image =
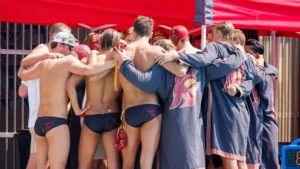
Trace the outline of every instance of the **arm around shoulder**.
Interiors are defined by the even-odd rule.
[[[92,75],[103,72],[104,71],[110,69],[114,67],[114,61],[109,61],[96,63],[94,64],[86,65],[82,63],[77,59],[72,56],[67,56],[66,61],[65,63],[69,71],[75,74],[84,75]]]
[[[22,58],[21,65],[21,66],[26,67],[32,66],[40,61],[47,59],[48,57],[49,50],[47,46],[45,45],[41,45],[37,46],[34,50],[33,48],[32,52],[23,59]]]
[[[20,66],[20,68],[18,72],[18,77],[23,80],[25,81],[39,78],[41,69],[42,69],[43,65],[42,63],[40,64],[39,64],[35,67],[31,69],[27,69],[25,68],[26,67]]]
[[[173,74],[179,77],[184,77],[186,75],[188,68],[189,67],[185,65],[181,65],[173,61],[174,62],[168,62],[163,64],[162,66],[167,70]]]

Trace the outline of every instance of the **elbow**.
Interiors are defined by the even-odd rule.
[[[31,77],[26,76],[22,71],[21,71],[19,71],[17,75],[19,78],[25,81],[29,80],[33,80],[29,78]]]
[[[77,71],[79,72],[74,72],[75,74],[84,75],[86,76],[91,75],[91,70],[93,69],[92,66],[93,65],[87,65],[85,66],[81,69]]]
[[[17,76],[21,79],[27,81],[25,80],[29,80],[25,78],[27,77],[24,77],[22,72],[20,71],[18,71]]]
[[[178,74],[177,76],[180,77],[184,77],[186,75],[187,71],[186,69],[181,69]]]
[[[20,65],[22,66],[26,65],[26,58],[25,58],[21,60]]]
[[[30,66],[30,60],[26,59],[31,57],[32,56],[28,55],[22,59],[20,63],[20,64],[22,67],[26,67]]]
[[[20,86],[18,93],[20,97],[27,97],[28,96],[28,92],[25,90],[23,90]]]

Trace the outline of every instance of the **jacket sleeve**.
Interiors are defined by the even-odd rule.
[[[125,78],[134,85],[140,89],[146,92],[153,93],[157,92],[158,88],[163,84],[165,73],[166,70],[161,67],[161,66],[154,64],[152,68],[149,71],[145,72],[144,73],[139,71],[135,68],[130,60],[128,60],[123,62],[120,68],[120,71]]]

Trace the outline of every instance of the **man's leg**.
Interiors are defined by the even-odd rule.
[[[91,167],[92,161],[96,151],[96,147],[97,148],[100,136],[99,134],[92,131],[84,124],[82,128],[81,133],[79,145],[79,169],[90,169]]]
[[[92,160],[91,169],[99,169],[100,167],[100,165],[101,159],[94,159]]]
[[[50,168],[53,169],[65,169],[69,153],[70,143],[70,135],[68,125],[64,124],[56,127],[47,132],[46,137],[48,141],[49,149],[48,158],[49,156]]]
[[[120,164],[119,163],[119,151],[113,146],[115,146],[115,142],[117,131],[117,129],[113,129],[115,130],[110,130],[112,131],[102,133],[102,141],[104,149],[105,152],[108,165],[106,166],[110,169],[119,169]]]
[[[105,158],[106,159],[104,150],[102,142],[102,139],[99,139],[98,148],[97,146],[96,152],[94,156],[94,159],[92,161],[91,169],[106,169],[107,167],[107,163],[106,165],[104,164],[103,163],[104,159],[106,162]]]
[[[237,161],[238,169],[247,169],[248,168],[246,162],[241,161]],[[258,168],[257,167],[257,169],[258,169]]]
[[[100,163],[100,169],[107,169],[108,167],[107,160],[106,159],[102,159]],[[118,162],[120,162],[120,157],[117,158],[119,159]]]
[[[36,152],[36,142],[34,128],[29,128],[29,129],[31,136],[30,154],[29,160],[27,165],[26,169],[36,169],[37,167]]]
[[[134,169],[135,160],[138,147],[140,143],[140,128],[138,128],[132,127],[125,122],[125,120],[124,119],[124,124],[125,130],[127,134],[128,138],[128,142],[126,147],[122,150],[123,160],[123,169]]]
[[[37,135],[35,136],[36,140],[37,152],[36,152],[37,168],[38,169],[45,169],[46,167],[47,162],[48,158],[48,143],[45,137],[42,137]]]
[[[238,169],[237,162],[237,160],[227,158],[223,157],[221,157],[223,165],[223,168],[226,169]]]
[[[153,161],[158,145],[160,137],[162,115],[158,115],[157,117],[148,122],[143,124],[141,128],[141,138],[142,148],[140,166],[141,164],[141,169],[152,169],[152,165]]]

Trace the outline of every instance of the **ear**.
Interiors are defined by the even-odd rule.
[[[132,34],[134,36],[134,40],[137,36],[135,32],[134,30]]]
[[[60,43],[57,44],[57,49],[62,49],[63,47],[64,46]]]
[[[53,33],[53,34],[49,36],[49,41],[51,41],[52,42],[55,37],[57,33]]]
[[[257,59],[261,58],[260,57],[259,53],[255,53],[255,58]]]
[[[220,30],[218,30],[218,32],[217,32],[220,39],[222,36],[222,34]]]

